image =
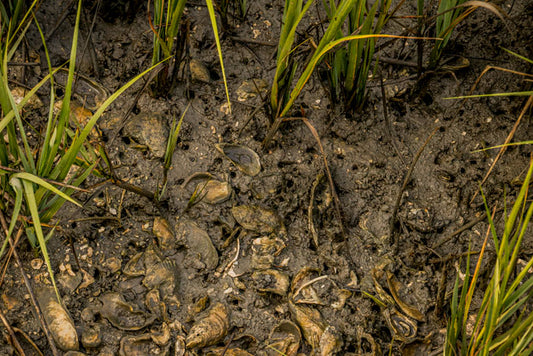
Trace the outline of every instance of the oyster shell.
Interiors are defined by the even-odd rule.
[[[244,80],[237,90],[236,93],[238,97],[238,101],[242,102],[254,98],[259,95],[264,94],[268,91],[268,83],[264,80],[259,78],[255,78],[257,79]]]
[[[289,285],[289,279],[288,275],[280,271],[271,269],[266,269],[268,270],[256,271],[252,274],[252,278],[258,291],[272,293],[283,296],[286,296]]]
[[[184,241],[189,250],[188,254],[194,258],[198,258],[203,263],[207,269],[212,270],[216,268],[218,264],[218,253],[211,240],[207,232],[199,227],[198,225],[191,221],[185,221],[180,223],[179,223],[176,229],[176,235],[180,241]]]
[[[292,322],[293,321],[285,320],[280,322],[277,326],[273,328],[270,334],[265,351],[267,356],[276,356],[280,355],[293,356],[297,355],[300,345],[302,336],[299,327]]]
[[[258,154],[252,150],[247,147],[235,144],[224,143],[220,143],[215,145],[216,149],[225,157],[230,161],[240,170],[244,173],[250,176],[255,176],[260,172],[261,168],[260,160]]]
[[[133,148],[142,149],[150,149],[155,157],[161,158],[165,155],[169,131],[168,122],[161,114],[153,113],[144,113],[133,117],[132,119],[128,121],[124,128],[124,136],[132,140],[133,142]]]
[[[417,333],[417,323],[411,319],[402,314],[394,308],[390,308],[382,310],[382,313],[393,336],[393,338],[402,342],[409,343],[413,341],[416,337]]]
[[[102,335],[100,327],[101,326],[97,324],[92,327],[85,328],[82,333],[81,339],[82,345],[86,348],[95,348],[100,346],[102,342]]]
[[[267,269],[271,267],[274,262],[276,255],[277,257],[286,246],[284,242],[280,239],[276,237],[261,237],[253,240],[252,245],[252,265],[254,269],[258,270]]]
[[[295,275],[291,284],[291,292],[294,303],[310,304],[319,305],[324,305],[325,303],[321,300],[313,286],[313,282],[319,277],[320,273],[321,272],[317,269],[309,267],[304,267]]]
[[[206,353],[206,356],[223,356],[221,355],[228,356],[253,356],[253,355],[246,351],[239,348],[230,348],[226,349],[225,347],[219,347],[221,348],[217,348],[213,349]]]
[[[68,312],[58,301],[53,289],[46,287],[36,289],[37,299],[51,334],[57,346],[64,351],[74,350],[78,350],[79,348],[78,336],[73,322]]]
[[[289,305],[289,309],[300,327],[306,340],[314,350],[319,348],[320,343],[320,338],[327,326],[326,325],[319,311],[311,307],[301,305],[297,305],[290,302]]]
[[[259,206],[245,205],[241,205],[232,207],[232,215],[239,224],[246,229],[262,234],[270,234],[279,231],[282,226],[281,218],[273,211]]]
[[[153,323],[155,319],[155,316],[142,312],[132,305],[126,302],[120,294],[112,292],[103,295],[99,298],[102,303],[100,314],[110,322],[114,326],[122,330],[139,330]]]
[[[158,346],[157,344],[152,341],[152,337],[149,333],[137,336],[126,336],[121,339],[120,345],[119,356],[152,356],[150,355],[164,356],[169,355],[170,344],[163,347]]]
[[[209,180],[202,182],[198,183],[196,190],[202,193],[202,201],[206,202],[210,204],[217,204],[225,201],[231,196],[232,189],[229,183],[221,181],[215,180]]]
[[[153,233],[157,238],[159,247],[163,250],[167,250],[175,247],[175,236],[171,226],[169,222],[165,218],[159,217],[155,217],[153,224]]]
[[[192,327],[186,340],[186,346],[188,349],[193,348],[200,348],[212,345],[221,340],[227,335],[229,328],[229,312],[226,306],[221,303],[217,303],[208,311],[205,317],[197,321]]]

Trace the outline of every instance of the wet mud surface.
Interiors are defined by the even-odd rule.
[[[63,325],[72,325],[77,340],[61,340],[64,349],[77,349],[85,355],[266,355],[329,354],[352,355],[391,354],[425,355],[442,350],[449,307],[448,299],[461,253],[479,249],[487,227],[479,186],[498,152],[477,150],[503,143],[516,121],[525,102],[520,98],[475,99],[464,102],[444,98],[467,93],[487,64],[530,73],[530,66],[499,49],[501,45],[532,59],[532,7],[523,1],[502,1],[501,7],[509,13],[512,36],[495,16],[480,10],[460,25],[445,54],[467,57],[471,65],[459,71],[438,71],[429,75],[416,87],[416,68],[384,63],[368,85],[368,99],[362,112],[349,116],[330,103],[325,85],[314,75],[299,99],[294,115],[304,114],[319,133],[340,202],[341,218],[337,216],[318,144],[302,121],[285,123],[267,148],[260,146],[270,124],[270,115],[263,106],[274,71],[276,48],[283,2],[251,2],[246,20],[231,19],[222,44],[233,111],[225,113],[225,94],[207,10],[201,3],[186,8],[191,24],[190,57],[205,67],[201,80],[184,80],[164,98],[155,98],[146,90],[136,98],[143,85],[141,80],[117,100],[98,123],[101,132],[94,139],[103,141],[118,178],[147,192],[155,192],[163,179],[163,157],[172,120],[180,116],[190,102],[179,137],[165,191],[160,204],[94,176],[85,185],[89,192],[74,195],[85,204],[81,210],[66,203],[59,216],[61,229],[48,244],[66,316],[54,305],[41,308],[58,312]],[[150,65],[152,36],[144,6],[131,21],[97,19],[88,49],[78,59],[79,71],[111,93]],[[0,305],[11,324],[29,336],[46,356],[52,354],[33,311],[20,271],[12,263],[3,282]],[[530,157],[529,146],[510,147],[482,187],[491,206],[516,193]],[[38,254],[22,243],[23,266],[44,306],[53,298],[46,269]],[[481,78],[476,93],[522,91],[526,84],[523,77],[494,70]],[[67,61],[74,18],[73,9],[48,42],[54,66]],[[382,49],[379,56],[416,62],[416,45],[411,41],[399,41]],[[54,27],[65,4],[44,4],[36,15],[45,31]],[[515,142],[531,139],[531,120],[526,116],[515,133]],[[415,157],[433,131],[407,182],[397,210],[397,197]],[[28,69],[28,86],[39,79],[38,69]],[[38,34],[29,35],[28,48],[39,48]],[[0,354],[14,354],[4,338],[0,343]],[[530,257],[533,239],[524,244],[524,260]],[[379,77],[383,76],[387,116],[385,116]],[[401,31],[402,21],[391,23],[390,31]],[[403,7],[401,15],[415,14],[415,8]],[[80,42],[86,41],[87,28],[82,29]],[[369,295],[384,301],[379,306]],[[86,19],[93,18],[88,5]]]

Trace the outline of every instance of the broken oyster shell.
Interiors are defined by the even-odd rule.
[[[252,267],[257,270],[269,269],[274,262],[276,255],[277,257],[286,246],[284,242],[280,239],[276,237],[261,237],[253,240],[252,243]]]
[[[186,346],[188,349],[195,348],[200,348],[212,345],[224,338],[227,334],[229,329],[229,312],[226,306],[221,303],[217,303],[208,311],[205,317],[197,321],[192,327],[186,341]]]
[[[318,295],[316,291],[313,286],[313,283],[318,280],[321,271],[315,268],[308,267],[304,267],[295,275],[292,281],[291,286],[291,292],[294,303],[321,305],[325,304]]]
[[[51,334],[57,346],[64,351],[74,350],[78,350],[79,348],[78,336],[73,322],[67,310],[60,304],[54,291],[54,290],[48,287],[36,289],[37,299]]]
[[[289,285],[289,279],[288,275],[280,271],[271,269],[256,271],[252,274],[252,278],[255,283],[256,289],[261,292],[266,292],[275,294],[283,296],[286,296]]]
[[[394,308],[390,308],[382,310],[382,315],[383,315],[392,334],[393,338],[402,342],[409,343],[413,341],[416,337],[417,333],[417,322],[407,317],[399,312]]]
[[[169,355],[170,343],[162,347],[153,342],[151,334],[145,334],[137,336],[126,336],[121,339],[120,345],[119,356],[150,356],[152,355],[157,356],[164,356]]]
[[[250,176],[255,176],[260,172],[261,168],[260,160],[258,154],[252,150],[247,147],[235,144],[224,143],[215,144],[216,149],[225,157],[229,160],[240,170],[244,173]]]
[[[239,87],[236,92],[239,101],[243,102],[256,97],[256,96],[264,94],[268,91],[268,84],[265,80],[258,78],[252,79],[243,81]]]
[[[102,303],[100,314],[110,322],[114,326],[122,330],[139,330],[153,323],[155,319],[155,316],[142,312],[132,305],[126,302],[122,296],[118,293],[111,292],[103,295],[99,298]]]
[[[261,234],[270,234],[276,232],[281,229],[282,225],[280,217],[273,211],[259,206],[245,205],[241,205],[232,207],[232,214],[235,220],[244,228]]]
[[[153,233],[157,238],[159,247],[163,250],[167,250],[175,247],[175,236],[171,226],[169,222],[165,218],[161,217],[155,217],[153,224]]]

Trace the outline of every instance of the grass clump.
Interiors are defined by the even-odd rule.
[[[31,11],[38,1],[34,1],[18,26],[9,21],[5,33],[2,25],[0,81],[0,102],[2,113],[0,120],[0,182],[3,194],[3,202],[0,207],[3,214],[11,219],[7,236],[0,250],[0,257],[4,252],[7,244],[16,228],[23,230],[32,246],[41,250],[54,286],[55,282],[46,245],[46,241],[52,236],[54,228],[45,236],[43,226],[53,227],[52,219],[67,200],[78,205],[71,196],[86,179],[98,164],[98,160],[89,160],[94,156],[89,153],[95,151],[95,147],[90,147],[87,139],[104,111],[128,88],[139,79],[155,67],[152,67],[135,77],[109,97],[89,118],[85,125],[76,129],[70,127],[71,106],[81,10],[81,0],[78,5],[68,68],[68,77],[58,114],[54,114],[54,108],[59,102],[56,97],[53,76],[58,69],[53,70],[51,64],[43,34],[34,17],[32,22],[26,20],[33,18]],[[31,23],[35,24],[42,38],[49,72],[40,82],[27,92],[20,102],[16,101],[12,93],[8,78],[8,64]],[[25,106],[48,81],[50,85],[50,99],[48,115],[44,120],[42,131],[29,124],[31,111],[26,111]],[[31,131],[34,137],[28,135]]]
[[[187,0],[154,0],[153,13],[153,21],[150,17],[150,24],[154,34],[153,45],[152,66],[164,60],[170,59],[157,76],[155,84],[155,94],[160,96],[166,93],[175,86],[178,73],[185,49],[188,33],[188,28],[187,23],[183,21],[185,8]],[[214,4],[213,0],[206,0],[206,6],[207,6],[221,67],[229,111],[231,111],[231,106],[220,41],[216,17]]]
[[[344,102],[346,111],[358,111],[364,103],[366,89],[366,85],[374,56],[376,40],[375,38],[352,40],[345,46],[327,55],[328,71],[328,76],[330,84],[333,102]],[[371,7],[367,0],[357,0],[348,17],[346,29],[347,34],[380,34],[388,19],[388,14],[391,4],[390,0],[375,1]],[[334,20],[336,5],[334,0],[322,0],[330,21]],[[336,34],[335,39],[340,39],[345,37],[341,28]]]
[[[492,275],[484,294],[478,311],[472,311],[472,300],[477,288],[481,264],[488,241],[488,232],[473,273],[470,270],[470,258],[467,259],[466,272],[462,283],[457,276],[451,303],[451,316],[448,323],[444,355],[525,355],[533,352],[533,314],[527,305],[533,293],[533,279],[528,271],[533,267],[533,258],[529,259],[524,266],[517,266],[522,244],[533,212],[533,203],[528,199],[529,187],[533,170],[533,165],[530,161],[530,166],[517,198],[505,220],[503,232],[499,237],[489,209],[485,201],[486,210],[496,255],[496,260],[492,270]],[[473,317],[475,323],[470,322]]]

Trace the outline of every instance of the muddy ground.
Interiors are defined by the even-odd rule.
[[[115,102],[98,124],[118,178],[153,193],[163,178],[162,154],[170,123],[189,105],[173,158],[165,193],[159,203],[94,176],[85,185],[89,192],[74,195],[85,204],[81,210],[67,203],[59,215],[61,229],[48,244],[62,299],[72,318],[80,341],[80,351],[87,355],[150,354],[183,355],[182,345],[191,341],[191,326],[207,315],[214,329],[200,334],[221,334],[213,346],[192,348],[198,354],[237,354],[237,348],[256,354],[276,355],[272,347],[276,337],[298,348],[284,354],[312,354],[312,331],[305,330],[299,345],[288,342],[301,334],[289,321],[319,326],[317,335],[339,355],[386,354],[426,355],[442,351],[451,290],[461,253],[479,249],[487,227],[478,187],[496,157],[497,150],[480,152],[475,150],[504,143],[526,101],[519,97],[475,99],[464,102],[444,98],[466,94],[487,64],[530,73],[530,65],[502,51],[501,46],[533,59],[533,6],[526,0],[503,0],[498,3],[508,14],[508,28],[492,14],[480,9],[459,26],[443,56],[461,55],[471,63],[460,71],[438,70],[417,83],[415,67],[383,61],[368,85],[368,99],[362,112],[348,115],[328,100],[327,86],[314,75],[299,99],[293,115],[304,113],[319,134],[340,202],[341,219],[335,214],[334,201],[324,174],[322,155],[308,128],[300,120],[284,124],[266,150],[261,145],[270,123],[270,113],[263,107],[268,94],[237,98],[242,83],[254,79],[272,81],[283,1],[252,1],[245,20],[230,16],[222,44],[233,111],[227,115],[221,72],[206,7],[200,1],[186,8],[191,27],[188,55],[208,68],[209,82],[183,80],[166,97],[154,98],[147,89],[137,98],[144,82],[138,82]],[[150,65],[152,37],[144,5],[130,19],[99,15],[87,47],[78,60],[79,71],[112,92]],[[12,262],[2,285],[0,305],[10,324],[26,333],[46,356],[52,353],[33,310],[18,268]],[[505,191],[511,202],[528,166],[530,146],[510,147],[482,187],[490,206],[502,206]],[[68,60],[75,12],[65,1],[47,1],[36,14],[46,34],[52,31],[65,10],[67,15],[48,41],[54,67]],[[238,143],[258,153],[262,169],[253,177],[242,172],[215,148],[216,143]],[[388,291],[387,277],[400,281],[399,296],[420,311],[419,320],[401,315],[397,308],[381,307],[367,295],[380,296],[376,282]],[[486,93],[526,90],[528,83],[520,76],[493,70],[483,77],[475,92]],[[19,248],[25,270],[38,292],[50,279],[36,252],[23,242]],[[189,203],[198,183],[202,197],[206,180],[228,182],[230,191],[226,201],[209,203],[205,197]],[[397,41],[379,51],[382,58],[416,62],[416,44],[412,41]],[[417,153],[434,130],[406,184],[393,228],[390,223],[400,189]],[[514,141],[531,139],[531,120],[526,114],[515,132]],[[26,84],[32,86],[46,70],[44,59],[40,67],[26,68]],[[27,49],[44,57],[38,35],[33,28],[28,36]],[[95,9],[87,4],[80,42],[85,42]],[[400,34],[412,21],[398,18],[383,32]],[[161,227],[161,217],[167,221],[173,236],[156,236],[152,229]],[[531,258],[533,239],[528,234],[521,259]],[[11,355],[15,352],[4,336],[0,342],[0,354]],[[384,79],[388,120],[384,113],[379,77]],[[405,3],[398,15],[411,15],[416,12],[413,4]],[[157,276],[161,267],[164,280],[148,280],[152,272]],[[398,321],[413,329],[393,330]],[[309,25],[318,22],[317,8],[312,13]],[[477,220],[474,225],[455,235],[456,230]],[[29,355],[35,354],[27,342],[22,342]],[[488,256],[494,255],[489,241]],[[148,139],[139,134],[150,131]]]

